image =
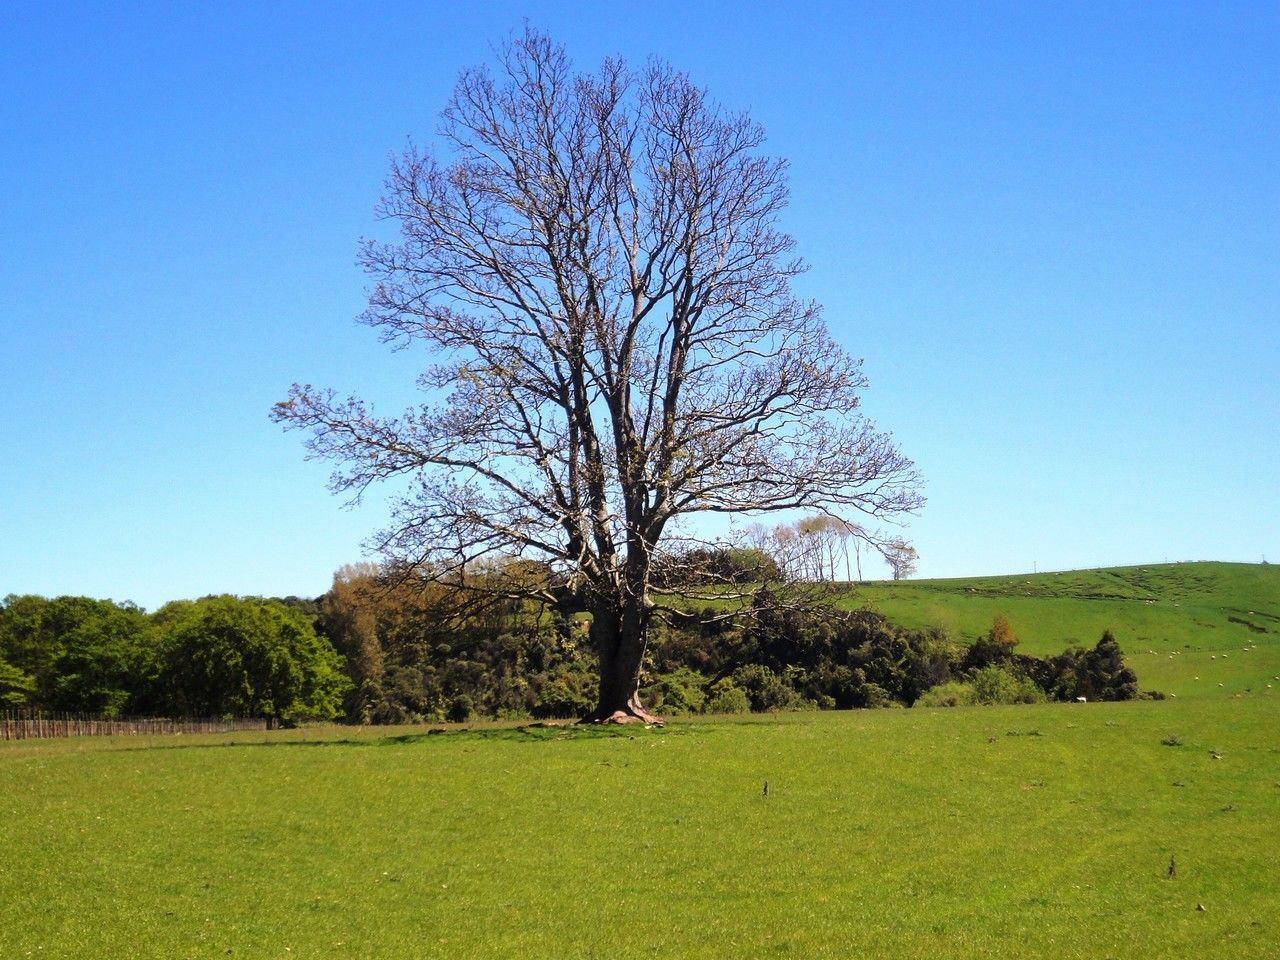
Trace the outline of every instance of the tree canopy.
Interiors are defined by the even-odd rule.
[[[117,716],[145,704],[145,679],[153,674],[155,644],[152,627],[143,610],[133,605],[83,597],[65,596],[52,599],[27,595],[6,597],[0,609],[0,699],[15,707],[35,702],[47,709]]]
[[[313,625],[304,614],[277,601],[214,595],[195,601],[176,601],[156,611],[164,636],[161,654],[166,698],[178,706],[181,713],[199,716],[267,716],[290,722],[334,718],[340,714],[344,695],[352,685],[332,644],[316,635]]]
[[[0,707],[93,714],[107,717],[149,715],[220,717],[268,716],[289,722],[334,719],[343,713],[343,698],[352,684],[331,641],[318,635],[305,612],[276,600],[222,596],[169,603],[151,615],[132,604],[70,596],[51,598],[10,595],[0,602]]]

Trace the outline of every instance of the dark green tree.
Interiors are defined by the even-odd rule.
[[[35,684],[33,679],[0,656],[0,708],[28,707],[35,692]]]
[[[9,596],[0,610],[0,656],[29,679],[31,690],[26,704],[44,709],[115,716],[145,709],[156,668],[154,634],[144,611],[132,604],[69,596],[50,599],[34,596]]]
[[[1111,632],[1107,629],[1093,649],[1085,653],[1082,674],[1082,692],[1091,699],[1106,700],[1127,700],[1136,698],[1138,694],[1137,677],[1133,670],[1126,665],[1120,645]]]
[[[171,706],[179,713],[208,716],[269,716],[285,722],[334,719],[341,714],[343,698],[352,683],[343,671],[341,658],[328,641],[318,636],[305,613],[273,600],[217,596],[168,604],[155,614],[162,636],[162,686]]]

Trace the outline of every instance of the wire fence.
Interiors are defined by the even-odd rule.
[[[35,711],[6,711],[0,714],[0,741],[88,736],[113,736],[210,733],[268,730],[276,726],[270,718],[217,719],[209,718],[110,718],[85,714]]]

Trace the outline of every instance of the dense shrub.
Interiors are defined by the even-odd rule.
[[[435,719],[438,707],[430,695],[433,685],[427,674],[414,665],[391,664],[377,680],[366,681],[361,704],[365,715],[358,719],[377,724],[397,724],[418,723]]]
[[[749,712],[751,705],[746,693],[734,683],[732,679],[725,677],[712,684],[709,693],[710,698],[706,706],[707,712],[718,714],[732,714]]]
[[[215,597],[169,604],[151,617],[133,606],[79,598],[8,597],[0,607],[0,705],[92,712],[266,714],[295,722],[339,716],[360,723],[434,722],[475,716],[569,718],[585,715],[595,704],[597,681],[586,617],[503,598],[480,604],[411,574],[365,566],[341,570],[330,593],[316,601]],[[1090,649],[1074,647],[1046,659],[1019,655],[1014,630],[1002,616],[971,646],[956,641],[941,630],[907,630],[870,611],[847,612],[795,602],[786,595],[760,588],[746,611],[706,608],[654,622],[645,669],[644,701],[659,713],[771,711],[795,709],[1032,702],[1039,699],[1129,699],[1137,696],[1136,679],[1109,631]],[[500,564],[481,576],[546,577],[539,565]],[[750,557],[729,554],[704,558],[750,570]]]
[[[675,556],[663,557],[655,561],[652,579],[655,585],[666,588],[720,584],[742,584],[776,582],[781,578],[781,570],[774,558],[764,551],[752,548],[698,548]]]
[[[1045,694],[1029,677],[1017,674],[1009,668],[992,665],[974,671],[971,677],[971,684],[975,701],[981,704],[1007,704],[1044,702]]]
[[[1082,696],[1089,700],[1113,701],[1135,699],[1138,695],[1137,679],[1132,669],[1126,665],[1118,643],[1110,631],[1106,631],[1092,650],[1071,646],[1061,654],[1041,659],[1023,658],[1021,664],[1023,669],[1052,700],[1070,701]]]
[[[867,683],[862,687],[863,706],[867,708],[879,708],[898,707],[904,705],[899,701],[894,699],[887,690],[875,683]]]
[[[916,702],[916,706],[931,707],[952,707],[973,705],[977,703],[977,697],[973,684],[956,681],[950,681],[927,690]]]
[[[757,663],[751,663],[738,668],[732,675],[733,682],[745,695],[753,712],[764,712],[803,708],[806,704],[805,699],[780,676],[768,667]]]
[[[545,678],[539,686],[530,711],[532,716],[542,719],[574,718],[582,716],[595,706],[596,679],[585,671],[565,671],[550,678]]]
[[[474,706],[471,697],[465,694],[459,694],[450,701],[446,714],[446,720],[455,723],[464,723],[470,718],[474,710]]]
[[[926,689],[950,678],[957,647],[940,631],[908,631],[869,611],[847,613],[826,608],[788,606],[768,591],[760,591],[734,648],[726,654],[728,660],[762,665],[780,676],[786,675],[789,685],[807,702],[826,707],[847,708],[873,706],[885,697],[909,705]]]
[[[680,667],[670,673],[659,675],[655,682],[642,689],[641,694],[644,703],[655,711],[672,714],[700,713],[703,709],[707,699],[707,678],[688,667]]]
[[[989,631],[970,646],[964,658],[963,667],[969,670],[975,670],[998,664],[1006,664],[1013,658],[1013,650],[1020,642],[1014,633],[1008,620],[1002,615],[996,615]]]

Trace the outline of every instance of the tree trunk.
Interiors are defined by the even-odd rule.
[[[605,604],[598,605],[593,612],[590,634],[600,660],[599,673],[598,704],[594,710],[581,720],[587,723],[641,723],[662,725],[663,720],[643,708],[639,695],[640,672],[647,642],[648,613],[642,601],[627,601],[619,607]]]

